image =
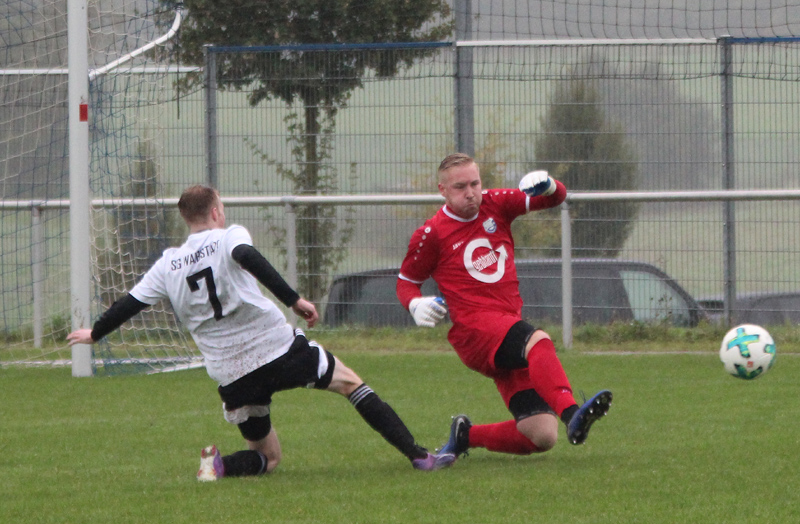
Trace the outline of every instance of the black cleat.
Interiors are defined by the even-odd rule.
[[[470,419],[465,415],[458,415],[454,417],[451,425],[449,438],[447,442],[438,450],[439,454],[452,454],[456,457],[467,454],[469,447],[469,431],[472,426]]]
[[[571,444],[576,445],[581,444],[586,440],[590,428],[593,423],[600,418],[606,415],[610,407],[612,400],[612,393],[607,390],[602,390],[596,394],[583,404],[574,415],[567,426],[567,435]]]

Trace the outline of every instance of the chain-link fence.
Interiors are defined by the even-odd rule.
[[[463,147],[480,162],[485,187],[515,187],[520,176],[533,169],[546,168],[573,192],[638,191],[777,190],[798,188],[800,44],[786,38],[757,41],[724,39],[627,43],[494,43],[322,47],[208,48],[216,66],[193,69],[202,80],[194,89],[163,97],[184,74],[160,73],[157,88],[164,100],[115,113],[115,118],[137,131],[140,141],[122,146],[138,162],[118,173],[111,153],[120,141],[113,125],[93,127],[93,188],[101,198],[122,197],[174,198],[190,183],[213,182],[225,197],[312,195],[435,195],[437,165],[444,156]],[[694,301],[700,299],[717,314],[731,288],[739,295],[762,293],[786,295],[800,290],[798,259],[798,210],[793,200],[754,201],[576,201],[571,203],[572,257],[640,261],[668,274]],[[390,205],[301,205],[295,207],[296,279],[301,292],[326,306],[331,284],[339,276],[378,269],[395,270],[403,258],[411,232],[437,209],[438,203]],[[3,310],[7,340],[30,344],[30,337],[17,335],[32,326],[33,301],[20,277],[31,274],[30,241],[35,229],[10,227],[31,222],[28,206],[20,210],[4,209]],[[287,270],[286,206],[232,206],[228,222],[245,224],[253,234],[255,243],[277,266]],[[517,259],[544,259],[561,257],[561,216],[556,209],[517,220]],[[51,253],[55,266],[44,266],[45,306],[39,317],[60,322],[49,332],[56,347],[66,319],[54,319],[48,307],[66,299],[49,277],[62,280],[63,249]],[[166,213],[155,218],[144,213],[148,240],[123,239],[138,248],[182,241]],[[96,264],[114,264],[102,251],[112,242],[120,217],[138,217],[141,213],[96,211],[95,222],[108,225],[103,242],[96,242]],[[92,115],[118,107],[115,84],[124,91],[129,83],[105,80]],[[49,223],[43,238],[67,238],[67,225],[55,231]],[[108,305],[99,301],[123,290],[97,289],[97,310]],[[393,302],[393,291],[381,283],[382,304]],[[143,193],[134,194],[130,179],[140,180]],[[800,307],[785,304],[782,308],[797,313]],[[149,73],[121,71],[118,76]],[[642,303],[634,292],[627,300]],[[140,229],[125,226],[125,235]]]

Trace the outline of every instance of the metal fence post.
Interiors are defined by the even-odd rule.
[[[297,250],[297,242],[296,238],[297,232],[297,217],[296,210],[292,197],[286,197],[284,207],[286,222],[286,241],[287,265],[286,280],[293,289],[297,290],[298,282],[297,265],[298,261]],[[291,309],[288,313],[289,323],[296,328],[297,322],[297,318]]]
[[[210,46],[206,45],[204,48],[205,60],[205,114],[206,174],[207,184],[212,187],[219,189],[217,185],[218,181],[217,168],[217,101],[216,97],[217,89],[217,78],[216,53],[210,50]]]
[[[732,66],[733,62],[732,44],[729,37],[719,38],[721,62],[722,137],[723,171],[723,188],[732,191],[735,187],[734,103]],[[723,251],[724,321],[726,325],[730,326],[732,320],[736,297],[736,244],[735,201],[729,200],[723,203]]]
[[[569,203],[565,200],[561,205],[561,239],[562,261],[562,338],[565,349],[571,349],[573,342],[573,323],[572,312],[573,314],[572,301],[573,294],[572,285],[572,268],[571,245],[571,224],[569,212]]]
[[[471,156],[475,156],[474,131],[474,100],[473,75],[473,49],[469,47],[458,47],[457,41],[470,40],[472,36],[472,0],[457,0],[455,7],[456,35],[456,44],[455,50],[456,56],[455,87],[455,143],[457,151]]]
[[[32,240],[31,255],[32,280],[33,302],[33,339],[34,347],[38,349],[42,347],[43,331],[43,272],[42,267],[44,259],[43,234],[41,220],[41,214],[42,210],[39,204],[34,204],[31,208]]]

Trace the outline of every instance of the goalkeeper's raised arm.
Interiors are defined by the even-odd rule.
[[[519,189],[529,196],[550,196],[556,191],[557,186],[554,180],[549,175],[547,171],[537,170],[527,174],[519,181]]]

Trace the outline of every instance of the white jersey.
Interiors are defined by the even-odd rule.
[[[205,359],[208,374],[221,385],[226,385],[286,353],[294,339],[293,330],[278,307],[263,295],[254,276],[239,265],[232,257],[232,250],[240,244],[252,245],[251,237],[245,227],[234,225],[226,229],[213,229],[191,234],[182,246],[165,250],[162,256],[129,293],[141,302],[151,305],[167,297],[179,319],[188,329]]]

